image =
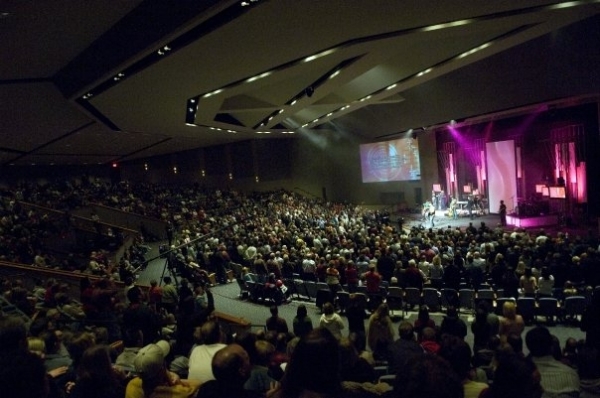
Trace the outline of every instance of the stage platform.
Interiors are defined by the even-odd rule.
[[[558,215],[549,215],[530,217],[521,217],[514,215],[507,215],[507,224],[517,227],[526,228],[532,228],[541,227],[554,226],[559,224],[559,219]]]
[[[494,228],[498,226],[500,222],[500,217],[496,214],[491,214],[475,215],[472,219],[468,216],[457,217],[456,219],[447,216],[445,211],[438,210],[434,219],[433,226],[428,220],[424,220],[420,214],[395,214],[392,218],[392,222],[397,225],[397,220],[401,217],[404,219],[403,228],[409,230],[414,227],[427,229],[432,228],[459,228],[463,230],[471,223],[478,228],[483,221],[489,228]],[[511,230],[515,228],[536,229],[543,228],[547,230],[552,230],[560,228],[566,230],[573,229],[577,229],[576,227],[568,228],[564,226],[560,226],[558,215],[550,215],[535,217],[517,217],[513,215],[507,215],[507,229]]]
[[[421,214],[409,213],[399,213],[394,215],[390,220],[397,225],[398,220],[401,216],[404,220],[403,225],[403,229],[410,229],[414,227],[422,228],[457,228],[465,229],[470,223],[479,228],[481,221],[491,228],[496,227],[500,221],[499,216],[497,215],[483,214],[474,214],[472,220],[468,215],[456,217],[456,219],[447,216],[447,211],[437,210],[433,222],[433,227],[428,220],[424,220]]]

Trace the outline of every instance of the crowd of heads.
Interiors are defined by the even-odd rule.
[[[286,191],[246,194],[231,190],[207,190],[196,186],[169,188],[148,184],[107,184],[91,178],[75,184],[69,183],[43,188],[28,186],[15,194],[16,198],[62,209],[96,202],[166,221],[175,229],[173,256],[180,261],[217,274],[235,263],[247,268],[252,272],[284,279],[296,276],[326,278],[318,269],[337,268],[340,286],[347,285],[346,270],[356,268],[359,279],[367,272],[380,273],[383,282],[404,287],[420,278],[419,288],[428,283],[452,285],[463,278],[477,289],[481,274],[497,288],[512,289],[515,278],[553,278],[556,288],[574,288],[578,293],[598,284],[598,239],[592,234],[572,237],[562,232],[551,235],[544,232],[471,225],[466,228],[396,229],[387,213],[346,203],[325,202]],[[325,396],[343,396],[343,366],[357,365],[357,355],[369,364],[365,339],[353,330],[341,338],[322,326],[304,332],[301,338],[291,333],[256,333],[227,336],[211,321],[212,301],[210,289],[198,281],[180,281],[174,298],[167,299],[167,284],[163,286],[162,302],[154,303],[134,287],[127,291],[128,303],[119,303],[115,287],[103,278],[102,282],[81,286],[80,302],[84,316],[104,324],[93,331],[60,327],[65,318],[54,319],[50,310],[64,311],[65,303],[56,304],[60,286],[48,293],[51,297],[33,330],[14,326],[10,317],[3,317],[0,329],[0,347],[15,364],[10,370],[1,366],[4,386],[17,368],[28,367],[32,379],[41,381],[41,386],[19,386],[24,397],[29,388],[42,388],[29,396],[60,395],[74,381],[77,389],[92,390],[99,377],[114,381],[103,384],[105,394],[121,395],[137,375],[146,396],[150,386],[177,386],[186,375],[185,359],[197,346],[220,344],[226,345],[213,353],[211,366],[218,385],[212,384],[213,391],[233,391],[245,386],[247,380],[260,380],[262,368],[277,386],[260,392],[276,397],[294,397],[309,389]],[[466,379],[473,379],[473,351],[460,335],[448,338],[424,318],[418,335],[412,325],[402,322],[397,331],[398,340],[414,342],[423,350],[417,360],[399,363],[390,394],[406,397],[460,397]],[[521,378],[531,392],[520,396],[536,396],[541,384],[535,378],[536,364],[519,356],[519,338],[497,344],[494,354],[494,383],[489,393],[491,397],[502,396],[511,388],[509,381]],[[122,340],[135,351],[131,368],[122,372],[110,370],[120,348],[109,345]],[[22,230],[15,233],[4,213],[2,225],[12,243],[11,255],[20,253],[20,247],[37,248]],[[53,377],[36,371],[49,355],[67,357],[66,373]],[[545,338],[525,339],[532,356],[549,353]],[[588,359],[580,367],[590,378],[599,376]],[[323,305],[324,316],[336,313],[333,303]],[[30,337],[49,343],[41,347],[36,339],[29,350],[25,344]],[[381,362],[385,360],[386,347],[378,347]],[[374,317],[390,316],[384,306]],[[440,346],[428,351],[426,342],[435,342]],[[588,351],[582,350],[581,358],[594,357]],[[18,297],[19,290],[10,285],[10,293]],[[188,388],[203,390],[199,383]],[[70,327],[82,319],[70,319]],[[166,350],[162,340],[171,340]],[[448,388],[432,388],[441,384]]]

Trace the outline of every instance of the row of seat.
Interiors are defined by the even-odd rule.
[[[541,316],[574,319],[582,315],[587,303],[585,296],[573,296],[560,300],[555,297],[542,297],[538,298],[524,297],[504,297],[503,289],[486,288],[477,290],[464,288],[457,291],[449,288],[438,289],[431,287],[426,287],[422,289],[407,287],[389,286],[384,282],[378,294],[367,293],[366,286],[358,286],[353,293],[357,294],[357,299],[364,304],[367,309],[374,309],[382,302],[386,302],[392,311],[397,310],[406,311],[425,304],[431,311],[440,311],[452,305],[456,307],[461,311],[474,312],[479,302],[486,301],[496,314],[501,315],[503,306],[506,301],[513,301],[517,306],[517,312],[527,319],[532,319],[539,315]],[[284,281],[292,298],[314,300],[319,307],[326,301],[334,300],[342,312],[345,310],[351,292],[345,284],[332,298],[329,286],[325,283],[292,278]],[[247,282],[240,281],[240,291],[248,291],[251,298],[258,301],[265,299],[263,286],[260,282],[251,282],[250,290]]]

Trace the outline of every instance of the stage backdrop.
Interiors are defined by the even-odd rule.
[[[518,205],[517,198],[516,164],[515,159],[515,145],[513,140],[505,141],[490,142],[486,143],[488,190],[489,207],[491,213],[498,213],[500,200],[504,200],[509,213]]]

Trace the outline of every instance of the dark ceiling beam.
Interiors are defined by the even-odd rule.
[[[54,82],[65,97],[70,97],[76,94],[85,87],[105,77],[108,72],[115,69],[176,30],[199,15],[219,3],[219,0],[178,0],[174,1],[156,0],[145,0],[137,7],[113,26],[54,76]]]

